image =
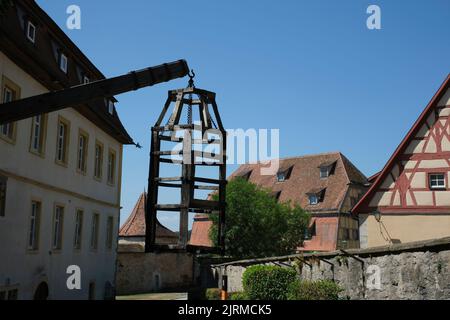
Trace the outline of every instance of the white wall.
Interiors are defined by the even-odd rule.
[[[0,172],[8,176],[6,210],[6,216],[0,219],[0,291],[6,284],[19,285],[19,299],[31,299],[38,284],[43,280],[48,282],[51,299],[87,299],[89,282],[95,280],[97,298],[103,298],[105,282],[109,281],[114,285],[117,237],[119,224],[120,202],[120,170],[122,154],[121,144],[113,139],[73,109],[65,109],[48,115],[47,124],[47,135],[44,156],[40,157],[29,152],[31,132],[31,118],[17,123],[17,136],[14,146],[0,139]],[[3,75],[21,87],[21,98],[47,92],[45,88],[27,74],[0,52],[0,80]],[[55,164],[56,150],[56,135],[58,114],[70,121],[70,148],[67,168]],[[31,208],[31,202],[35,199],[42,201],[40,236],[40,250],[35,253],[28,252],[26,246]],[[63,248],[59,254],[50,254],[53,214],[55,202],[65,206],[63,241]],[[77,172],[76,167],[77,154],[76,149],[79,127],[89,134],[87,174],[83,175]],[[71,291],[66,289],[66,267],[75,264],[82,268],[82,291]],[[76,207],[84,209],[83,244],[81,252],[74,252],[73,245]],[[103,143],[104,147],[102,182],[94,179],[94,151],[96,139]],[[100,213],[100,220],[98,250],[92,253],[89,246],[91,221],[93,212]],[[109,148],[116,150],[116,163],[115,186],[107,185],[107,157]],[[108,216],[114,216],[114,232],[113,247],[110,251],[106,249],[106,225]]]

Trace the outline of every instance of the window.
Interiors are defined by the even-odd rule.
[[[337,161],[335,161],[331,162],[324,163],[319,167],[320,169],[320,177],[321,179],[325,179],[331,176],[334,172],[336,167]]]
[[[69,124],[67,121],[60,117],[59,122],[58,120],[57,137],[57,146],[56,159],[57,163],[67,165],[68,159],[68,147],[70,128]]]
[[[60,53],[59,60],[59,64],[60,70],[64,72],[65,73],[67,73],[68,67],[68,59],[66,55],[64,53]]]
[[[304,232],[304,240],[311,240],[314,235],[315,237],[316,233],[316,223],[314,220],[314,222],[311,226],[306,228]]]
[[[83,220],[83,218],[84,212],[81,210],[77,210],[76,212],[75,221],[75,225],[74,244],[74,249],[79,250],[81,249],[82,243]]]
[[[106,245],[107,249],[112,249],[113,243],[113,228],[114,226],[113,217],[108,217],[107,223],[106,238]]]
[[[87,84],[90,83],[90,78],[88,76],[84,76],[83,79],[83,84]]]
[[[0,301],[11,300],[9,301],[14,301],[18,299],[18,289],[12,289],[6,290],[8,289],[3,289],[1,290],[0,291]]]
[[[94,162],[95,160],[94,167],[94,176],[95,178],[100,180],[102,177],[103,157],[103,146],[101,143],[97,142],[95,148],[95,157]]]
[[[329,176],[329,168],[327,167],[321,167],[320,170],[320,177],[321,179],[328,178]]]
[[[32,118],[32,128],[30,148],[31,151],[39,155],[43,155],[44,151],[45,142],[46,124],[46,117],[42,115],[39,115]]]
[[[31,208],[30,225],[28,240],[28,249],[32,251],[35,251],[39,249],[39,233],[40,225],[41,207],[41,203],[33,200]]]
[[[0,217],[5,217],[6,211],[6,194],[7,182],[7,178],[3,176],[0,176]]]
[[[112,185],[115,181],[115,168],[116,156],[114,151],[112,150],[110,150],[108,156],[108,183]]]
[[[2,94],[2,102],[7,103],[11,102],[19,98],[20,94],[20,88],[11,81],[5,77],[3,77],[3,82],[1,94]],[[16,123],[8,123],[6,124],[0,125],[0,138],[10,143],[15,143],[15,135]]]
[[[430,174],[429,176],[430,188],[433,189],[446,189],[445,176],[443,173],[438,173],[440,174]]]
[[[109,114],[113,115],[114,113],[114,101],[110,100],[108,100],[108,110]]]
[[[35,43],[36,29],[35,25],[29,21],[28,20],[27,29],[27,36],[28,40],[29,40],[33,43]]]
[[[62,237],[63,229],[64,211],[64,207],[60,206],[56,206],[55,208],[53,226],[52,248],[55,250],[61,250],[62,248]]]
[[[89,283],[89,294],[88,299],[91,300],[95,300],[95,281],[94,283],[93,281]]]
[[[312,205],[316,205],[320,202],[319,201],[317,194],[313,194],[309,195],[309,204]]]
[[[77,169],[82,173],[86,173],[86,166],[87,154],[88,142],[88,138],[87,134],[81,132],[79,133],[78,142],[78,152],[77,165]]]
[[[324,200],[326,189],[316,189],[307,193],[308,198],[310,206],[311,205],[317,205]]]
[[[279,182],[283,182],[287,179],[286,178],[285,172],[280,172],[282,173],[278,173],[277,176],[277,181]]]
[[[279,182],[283,182],[289,179],[291,175],[293,167],[292,169],[292,167],[288,169],[283,171],[279,171],[277,174],[277,181]]]
[[[98,238],[99,220],[99,214],[94,214],[92,220],[91,233],[90,246],[92,250],[96,250],[98,247]]]

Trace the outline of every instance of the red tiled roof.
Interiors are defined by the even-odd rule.
[[[120,237],[145,237],[146,226],[145,225],[145,205],[146,193],[142,193],[139,198],[132,212],[129,217],[120,229],[119,234]],[[158,220],[156,230],[156,234],[157,242],[166,242],[175,243],[178,241],[178,237],[175,232],[174,232],[161,225]]]
[[[191,236],[189,244],[193,246],[208,247],[213,247],[213,243],[211,241],[209,237],[209,231],[212,225],[212,221],[208,217],[207,215],[199,215],[201,214],[195,216],[193,224]]]
[[[338,152],[330,153],[283,159],[279,160],[279,172],[284,172],[291,169],[289,178],[283,182],[277,182],[277,174],[265,176],[261,174],[261,168],[270,166],[266,164],[249,164],[243,165],[230,176],[229,180],[238,177],[243,177],[250,173],[248,180],[261,187],[269,189],[273,195],[279,195],[279,202],[291,201],[292,204],[297,204],[315,216],[317,236],[305,243],[305,247],[300,250],[317,251],[330,251],[336,249],[338,222],[338,217],[320,217],[320,215],[336,214],[340,212],[342,204],[348,189],[349,184],[353,183],[367,185],[367,179],[345,156]],[[198,215],[199,221],[194,222],[191,238],[191,242],[201,243],[203,245],[210,242],[208,235],[211,224],[207,217]],[[325,195],[322,201],[316,205],[309,205],[308,193],[312,191],[320,192],[326,189]],[[332,175],[325,179],[320,179],[320,166],[324,164],[335,164],[335,169]]]
[[[266,164],[249,164],[243,165],[235,172],[231,175],[229,179],[241,176],[246,173],[251,171],[249,181],[265,188],[269,188],[273,192],[281,192],[279,202],[285,202],[290,201],[299,205],[306,210],[312,213],[338,213],[345,197],[349,183],[367,184],[367,179],[345,156],[338,152],[330,153],[283,159],[279,159],[280,171],[290,168],[293,168],[289,179],[283,182],[277,182],[277,175],[261,175],[261,169],[269,166]],[[312,190],[322,190],[326,188],[326,194],[322,202],[317,205],[310,205],[307,194]],[[334,173],[325,179],[320,179],[320,166],[325,163],[336,163]]]

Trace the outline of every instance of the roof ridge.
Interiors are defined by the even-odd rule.
[[[326,152],[322,153],[305,155],[301,156],[293,156],[289,157],[277,158],[265,160],[259,160],[258,162],[254,163],[245,163],[240,165],[238,169],[244,166],[252,166],[259,165],[276,160],[282,161],[285,160],[289,160],[300,159],[316,157],[330,155],[338,155],[342,153],[339,151],[335,151],[333,152]]]

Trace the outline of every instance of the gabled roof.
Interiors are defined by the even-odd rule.
[[[145,217],[145,211],[146,193],[142,193],[139,198],[130,216],[122,226],[120,229],[119,234],[120,237],[145,237],[146,232]],[[172,242],[176,243],[178,241],[178,237],[175,232],[172,231],[161,225],[158,220],[156,230],[156,236],[157,240],[173,240]]]
[[[274,193],[281,192],[279,202],[285,202],[290,201],[299,205],[306,210],[312,213],[338,213],[346,194],[349,184],[359,184],[363,185],[367,184],[367,178],[343,155],[339,152],[321,154],[290,158],[280,159],[279,162],[280,171],[292,168],[291,174],[287,180],[283,182],[278,182],[276,174],[272,175],[261,175],[261,169],[270,165],[266,164],[247,164],[243,165],[230,176],[229,179],[239,177],[248,172],[252,172],[249,181],[262,187],[270,189]],[[310,205],[307,195],[312,190],[323,190],[326,189],[326,195],[323,200],[317,205]],[[320,179],[320,166],[325,163],[331,164],[336,163],[336,167],[334,173],[329,177],[325,179]]]
[[[363,196],[353,209],[352,213],[356,214],[364,211],[368,209],[368,205],[374,194],[386,177],[391,171],[401,155],[403,154],[413,138],[414,138],[432,111],[450,88],[450,74],[449,74],[437,92],[433,97],[425,109],[395,151],[381,172],[375,176],[376,180],[369,189],[367,193]]]

